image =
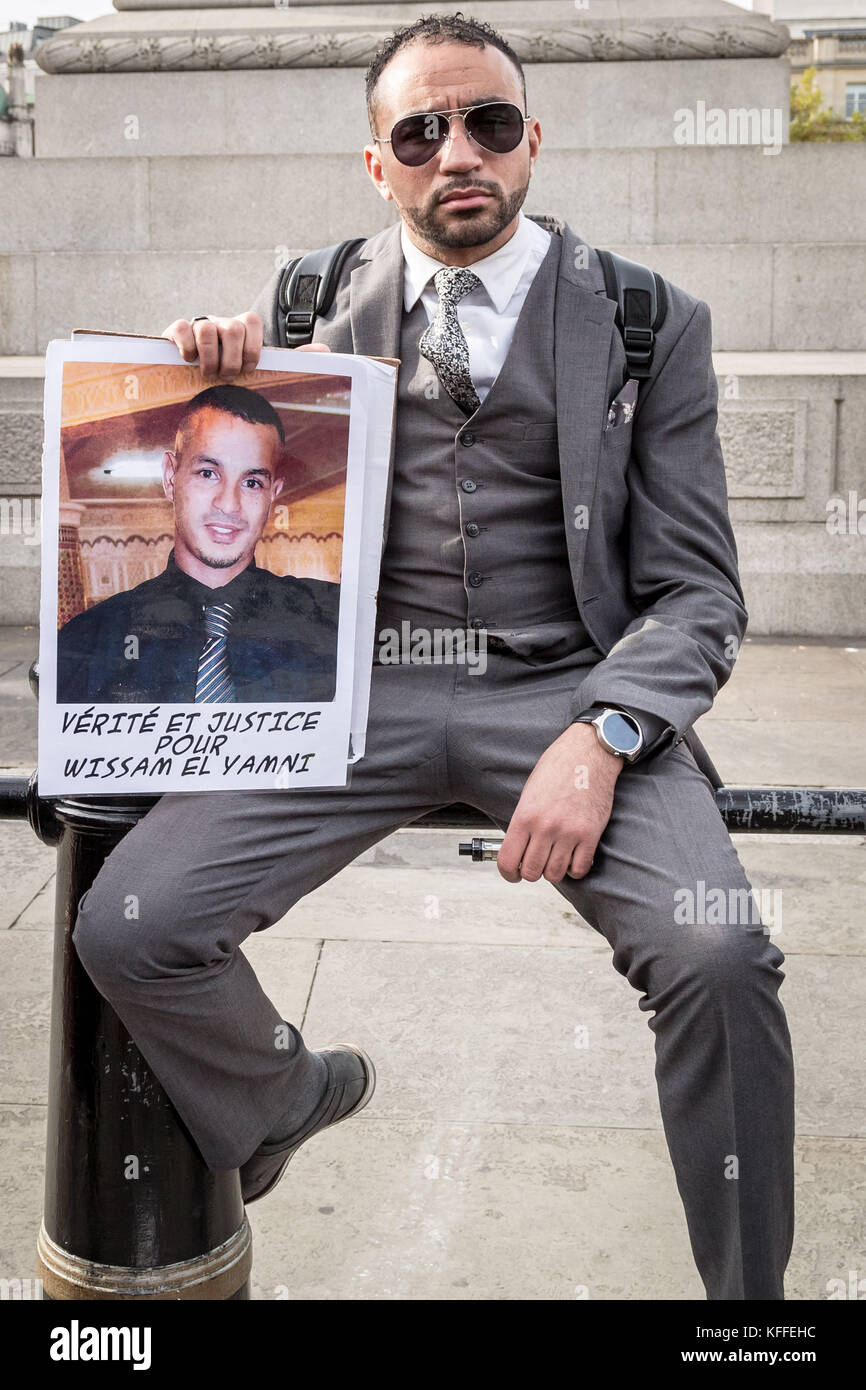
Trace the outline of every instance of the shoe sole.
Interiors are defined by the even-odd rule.
[[[358,1046],[350,1044],[338,1044],[334,1046],[350,1051],[359,1057],[363,1062],[367,1076],[367,1083],[361,1096],[354,1106],[342,1116],[320,1129],[314,1130],[290,1149],[280,1167],[265,1187],[255,1194],[243,1200],[245,1206],[264,1197],[271,1192],[281,1179],[289,1162],[301,1146],[310,1139],[341,1122],[355,1116],[366,1106],[373,1094],[376,1083],[376,1074],[374,1064],[366,1052]]]

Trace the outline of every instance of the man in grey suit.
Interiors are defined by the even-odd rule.
[[[526,114],[522,69],[496,32],[469,19],[431,16],[392,36],[366,74],[372,138],[364,157],[377,191],[399,209],[400,222],[365,242],[346,263],[332,308],[315,326],[317,349],[399,357],[398,407],[378,599],[378,630],[461,628],[486,637],[487,668],[374,660],[366,754],[343,789],[163,797],[116,848],[80,905],[74,940],[82,961],[153,1067],[212,1168],[239,1167],[246,1201],[269,1192],[301,1142],[366,1105],[375,1080],[371,1059],[350,1044],[312,1053],[266,997],[238,945],[385,836],[428,811],[460,800],[479,807],[507,832],[497,864],[507,882],[546,880],[612,945],[614,966],[638,990],[654,1034],[662,1118],[696,1262],[709,1299],[781,1299],[793,1228],[793,1076],[789,1033],[778,995],[784,957],[746,903],[750,887],[719,814],[692,726],[728,678],[747,623],[727,506],[708,305],[667,281],[668,311],[636,410],[597,255],[568,226],[553,234],[521,213],[542,138],[538,122]],[[207,377],[227,379],[258,361],[262,342],[280,342],[274,277],[248,315],[175,323],[166,332]],[[131,891],[141,900],[134,933],[124,921],[123,901]],[[713,899],[714,912],[681,910]]]

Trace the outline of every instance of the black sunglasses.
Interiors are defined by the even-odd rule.
[[[378,142],[391,143],[394,155],[404,165],[419,166],[428,162],[444,145],[449,135],[451,118],[462,115],[467,135],[486,151],[501,154],[513,151],[522,139],[526,122],[531,118],[523,116],[518,106],[509,102],[488,102],[473,107],[437,112],[420,113],[406,117],[396,122],[389,137],[372,137]]]

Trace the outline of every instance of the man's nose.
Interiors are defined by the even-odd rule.
[[[477,168],[482,162],[482,153],[477,145],[467,134],[462,116],[453,116],[449,123],[449,134],[439,156],[439,169],[444,172]]]
[[[241,513],[241,486],[240,481],[223,478],[218,485],[214,499],[214,505],[216,509],[226,516],[235,516]]]

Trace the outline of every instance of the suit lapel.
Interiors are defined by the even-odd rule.
[[[579,270],[575,265],[587,256],[578,249],[588,247],[566,225],[554,309],[554,330],[558,440],[561,482],[568,549],[575,594],[579,597],[607,404],[608,363],[615,316],[615,304],[604,295],[604,279],[597,262]]]
[[[361,249],[362,262],[352,273],[350,280],[350,320],[354,354],[399,358],[403,304],[404,265],[400,234],[401,222],[368,240]],[[396,435],[396,427],[392,433],[383,527],[383,553],[388,537],[392,492]]]
[[[361,262],[350,275],[350,318],[354,354],[391,357],[399,357],[401,320],[403,308],[403,260],[399,222],[366,241],[360,252]]]

